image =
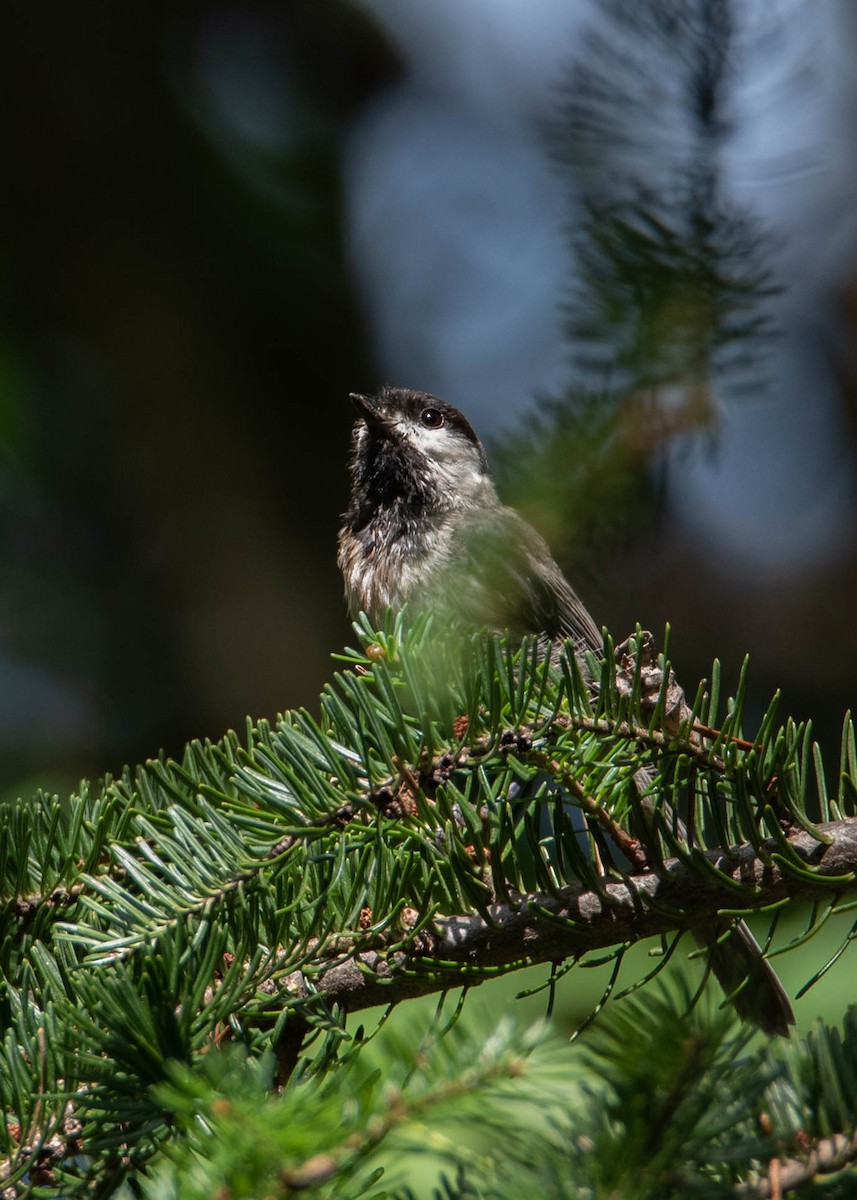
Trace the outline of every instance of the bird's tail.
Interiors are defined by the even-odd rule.
[[[721,918],[693,931],[698,944],[707,951],[711,969],[739,1016],[767,1033],[788,1036],[790,1027],[796,1022],[789,998],[773,968],[764,957],[757,941],[744,921],[733,923]],[[635,774],[634,781],[641,799],[643,812],[650,823],[653,813],[651,797],[652,771],[644,767]],[[687,834],[683,823],[669,809],[667,815],[679,837],[686,838]]]
[[[704,930],[694,930],[694,935],[699,945],[707,950],[712,971],[741,1018],[757,1026],[766,1033],[788,1036],[790,1027],[796,1022],[789,998],[772,966],[763,956],[759,945],[746,923],[741,921],[733,926],[727,936],[723,936],[728,927],[726,922],[715,923]]]

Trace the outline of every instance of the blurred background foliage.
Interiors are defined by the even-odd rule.
[[[857,22],[845,2],[809,7],[783,0],[514,5],[314,0],[36,6],[11,0],[6,9],[4,244],[0,275],[0,792],[60,788],[183,743],[315,699],[348,632],[334,555],[352,416],[346,393],[387,382],[433,390],[465,408],[492,447],[505,492],[545,531],[594,614],[621,638],[636,625],[674,628],[673,656],[690,692],[717,654],[729,673],[749,650],[759,708],[783,685],[788,713],[814,717],[831,740],[852,697],[857,656],[854,431],[857,234],[854,215]]]

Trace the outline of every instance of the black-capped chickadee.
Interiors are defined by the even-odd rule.
[[[500,503],[482,445],[466,418],[452,405],[421,391],[385,387],[375,396],[351,395],[360,415],[354,428],[350,502],[340,531],[338,558],[350,613],[365,612],[376,627],[382,626],[387,607],[433,612],[446,622],[466,628],[508,632],[513,639],[536,634],[555,647],[571,639],[579,655],[586,650],[603,654],[601,632],[555,562],[545,541],[512,509]],[[696,936],[708,950],[712,968],[728,995],[748,979],[749,983],[734,998],[738,1013],[767,1032],[787,1035],[794,1018],[788,998],[746,924],[740,922],[731,929],[720,922]]]

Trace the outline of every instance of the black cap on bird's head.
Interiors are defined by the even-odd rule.
[[[466,417],[452,405],[428,393],[416,390],[384,386],[376,395],[370,396],[351,392],[350,397],[367,427],[378,432],[391,434],[395,431],[404,432],[409,425],[428,430],[438,430],[446,428],[482,451],[482,447],[476,434]]]

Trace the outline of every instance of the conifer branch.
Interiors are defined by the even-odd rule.
[[[572,654],[550,659],[487,636],[447,644],[423,627],[392,622],[386,632],[357,628],[365,649],[347,653],[348,666],[324,691],[318,716],[296,711],[213,744],[192,743],[179,763],[161,758],[65,800],[44,795],[4,810],[9,853],[0,862],[9,1025],[0,1049],[0,1089],[7,1122],[5,1182],[16,1187],[35,1167],[57,1177],[91,1161],[91,1177],[68,1185],[68,1195],[146,1165],[172,1132],[157,1089],[178,1061],[193,1072],[230,1040],[270,1055],[278,1082],[296,1086],[308,1071],[331,1072],[354,1052],[343,1014],[474,985],[530,964],[591,962],[593,950],[614,960],[614,983],[626,947],[645,938],[690,930],[809,897],[808,929],[781,950],[801,945],[857,885],[857,738],[846,719],[835,795],[807,728],[776,720],[776,698],[750,741],[741,733],[746,669],[725,712],[720,711],[717,667],[690,706],[645,636],[582,667]],[[754,1166],[784,1146],[798,1154],[802,1143],[787,1138],[752,1156]],[[824,1127],[851,1137],[850,1116],[833,1112]],[[821,1046],[813,1078],[825,1080],[831,1055]],[[311,1142],[294,1162],[314,1162]]]
[[[782,842],[770,838],[758,853],[750,844],[704,855],[713,869],[725,876],[719,887],[713,874],[701,880],[699,869],[676,859],[668,860],[663,871],[650,871],[603,883],[598,890],[570,887],[551,895],[521,896],[518,904],[492,904],[482,913],[438,918],[431,929],[420,932],[408,943],[388,951],[383,937],[371,950],[358,949],[343,961],[344,943],[337,943],[338,960],[328,968],[316,960],[311,987],[300,970],[283,980],[290,999],[308,1000],[315,995],[350,1012],[461,986],[478,984],[506,970],[576,957],[586,953],[713,921],[727,907],[731,913],[749,913],[790,899],[817,898],[821,879],[838,895],[857,890],[857,817],[819,826],[826,843],[801,830],[788,838],[788,845],[806,870],[795,870],[783,855]],[[740,884],[740,897],[724,880]]]
[[[764,1179],[743,1182],[734,1189],[733,1195],[744,1200],[777,1200],[812,1183],[820,1182],[857,1162],[857,1132],[852,1132],[850,1136],[840,1133],[813,1142],[803,1157],[792,1157],[772,1160]]]

